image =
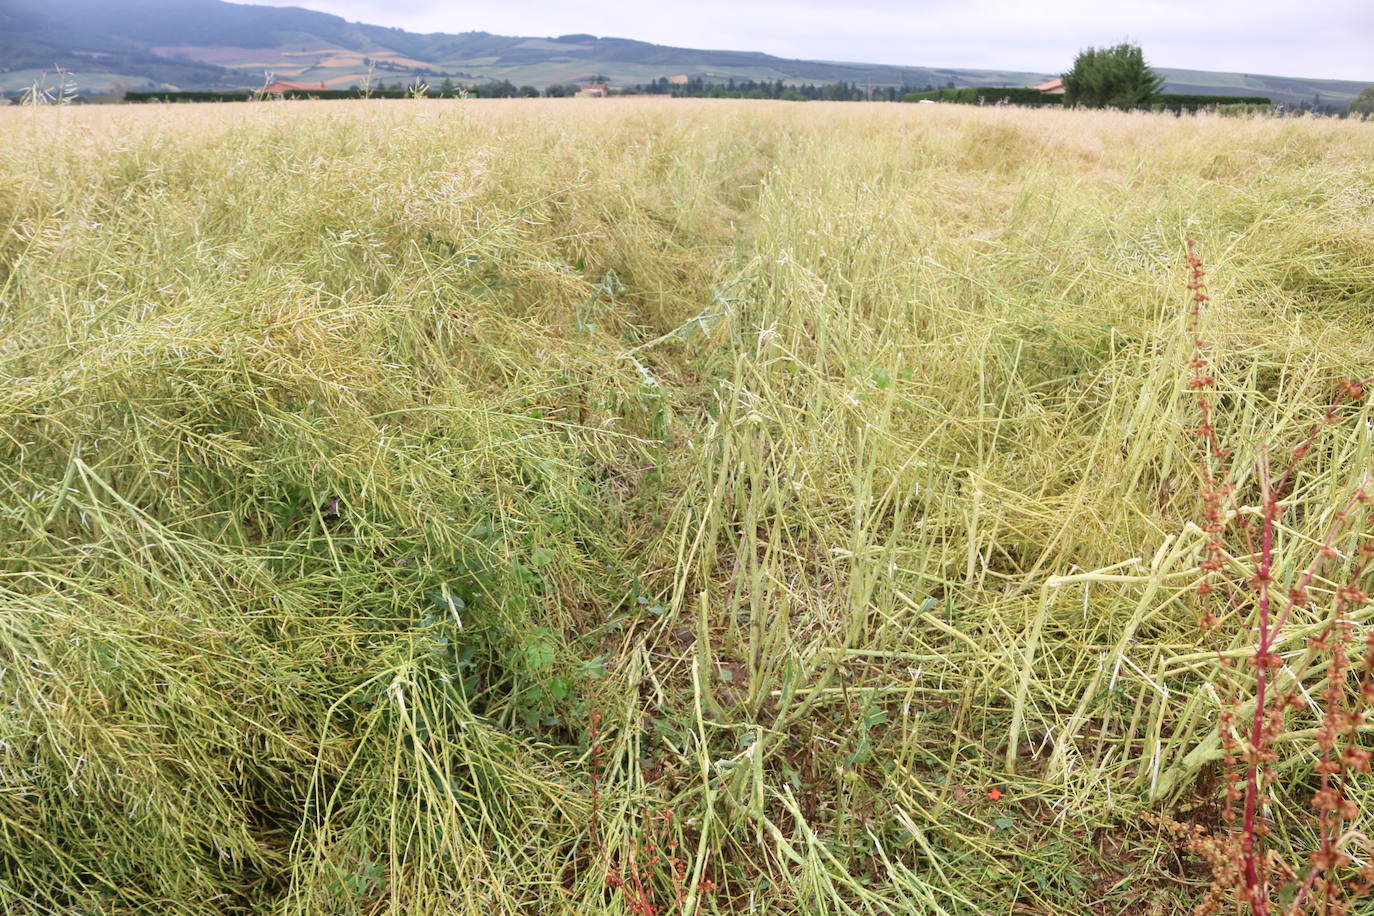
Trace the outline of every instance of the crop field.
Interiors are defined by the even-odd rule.
[[[1368,522],[1344,524],[1371,469],[1374,409],[1356,393],[1319,429],[1344,379],[1374,375],[1374,125],[1357,122],[915,105],[623,100],[418,101],[0,109],[0,911],[28,916],[439,916],[443,914],[1173,914],[1201,902],[1213,873],[1169,820],[1224,836],[1231,778],[1261,670],[1296,697],[1263,762],[1263,820],[1275,875],[1304,873],[1329,824],[1312,806],[1325,712],[1344,688],[1311,658],[1341,616],[1355,692],[1371,608],[1338,589],[1362,576]],[[1283,592],[1302,577],[1304,549],[1329,557],[1257,665],[1257,603],[1241,589],[1197,595],[1218,517],[1267,535],[1226,560],[1238,569],[1270,554]],[[1340,844],[1356,866],[1367,860],[1374,785],[1351,764]],[[1196,404],[1201,390],[1235,486],[1220,510]],[[1208,301],[1194,318],[1186,239],[1205,261]],[[1317,438],[1292,476],[1270,471],[1317,425]],[[1368,725],[1350,722],[1347,750],[1369,747]]]

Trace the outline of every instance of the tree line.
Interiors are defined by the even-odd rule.
[[[1198,108],[1224,106],[1269,105],[1270,99],[1262,97],[1169,94],[1161,92],[1165,79],[1149,66],[1140,46],[1124,42],[1114,46],[1102,48],[1089,47],[1078,53],[1071,69],[1062,76],[1065,106],[1100,108],[1148,108],[1172,110],[1194,110]],[[1336,115],[1367,116],[1374,112],[1374,87],[1368,87],[1349,106],[1324,102],[1319,92],[1311,99],[1283,106],[1286,110]]]
[[[832,101],[903,101],[908,94],[935,90],[937,86],[872,86],[840,81],[826,84],[803,84],[787,83],[780,79],[771,81],[747,79],[743,80],[710,81],[702,77],[692,77],[683,83],[664,77],[649,82],[618,90],[618,94],[647,94],[697,98],[769,99],[793,101],[817,100]],[[949,82],[946,86],[953,89],[955,83]]]

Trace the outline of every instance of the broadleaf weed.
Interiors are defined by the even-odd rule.
[[[1342,381],[1328,406],[1275,473],[1272,442],[1258,446],[1254,471],[1256,506],[1245,506],[1233,461],[1235,450],[1224,444],[1218,429],[1216,347],[1204,337],[1203,316],[1209,300],[1203,264],[1190,238],[1188,245],[1191,357],[1187,388],[1195,398],[1203,528],[1207,535],[1196,594],[1202,608],[1198,624],[1219,649],[1222,630],[1253,629],[1253,649],[1241,678],[1222,678],[1233,686],[1217,719],[1225,770],[1224,833],[1165,821],[1212,870],[1212,885],[1194,911],[1197,916],[1218,912],[1228,900],[1251,914],[1344,914],[1374,887],[1374,861],[1358,863],[1349,850],[1360,811],[1346,793],[1347,781],[1370,770],[1370,752],[1359,745],[1359,730],[1374,699],[1374,630],[1365,637],[1366,653],[1358,665],[1350,655],[1359,626],[1351,616],[1370,601],[1367,590],[1374,550],[1374,515],[1368,470],[1340,504],[1326,508],[1324,539],[1312,543],[1285,531],[1283,524],[1303,464],[1328,430],[1348,421],[1373,378]],[[1298,825],[1276,824],[1279,752],[1299,710],[1316,709],[1321,721],[1314,731],[1317,785],[1310,798],[1317,841],[1305,868],[1282,860],[1268,841],[1274,831]],[[1281,651],[1284,629],[1296,612],[1324,610],[1325,624],[1302,650]],[[1303,683],[1319,675],[1323,686],[1315,699]],[[1223,672],[1232,673],[1232,659],[1218,655]]]

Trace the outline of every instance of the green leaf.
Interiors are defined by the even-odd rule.
[[[580,673],[585,677],[592,679],[600,679],[607,676],[607,665],[609,658],[609,653],[604,653],[591,659],[585,660],[580,663]]]
[[[555,646],[550,642],[543,640],[535,640],[524,648],[524,658],[528,667],[536,669],[552,665],[555,655]]]
[[[439,610],[458,618],[466,607],[465,601],[446,586],[440,589],[429,592],[426,596],[431,605]]]
[[[547,565],[554,559],[556,555],[554,551],[548,548],[538,547],[531,552],[531,564],[537,569],[541,569]]]
[[[560,676],[549,680],[545,691],[548,697],[556,701],[566,700],[572,694],[572,686],[567,678]]]

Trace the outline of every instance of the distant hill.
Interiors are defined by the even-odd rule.
[[[542,87],[553,83],[584,82],[602,74],[614,85],[630,85],[673,76],[822,83],[842,81],[874,86],[1027,86],[1049,79],[1053,73],[941,68],[787,59],[757,52],[690,49],[581,34],[552,37],[511,37],[479,32],[423,34],[347,21],[341,17],[304,9],[245,5],[214,0],[0,0],[0,91],[13,92],[33,83],[46,70],[58,65],[74,72],[78,88],[95,93],[137,89],[227,89],[260,86],[268,71],[276,77],[344,88],[372,79],[395,83],[421,78],[433,83],[446,79],[466,83],[502,80]],[[1268,96],[1281,103],[1347,104],[1365,83],[1161,68],[1169,92]]]

